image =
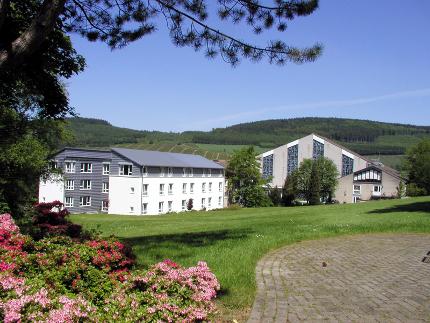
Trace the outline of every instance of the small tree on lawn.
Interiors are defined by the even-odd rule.
[[[253,207],[270,206],[271,202],[264,189],[264,186],[268,183],[262,177],[260,173],[260,164],[256,158],[257,154],[254,147],[250,146],[234,152],[230,160],[226,171],[226,175],[228,179],[228,190],[230,202],[239,204],[246,207]]]
[[[291,183],[290,191],[295,193],[294,194],[298,197],[305,199],[309,204],[319,203],[320,199],[324,201],[330,200],[334,193],[338,180],[337,181],[338,174],[337,169],[333,162],[326,158],[322,157],[315,160],[311,159],[304,159],[300,165],[299,168],[294,171],[288,176]]]
[[[189,211],[193,209],[193,199],[189,199],[187,203],[187,210],[189,210]]]

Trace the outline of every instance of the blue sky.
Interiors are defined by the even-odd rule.
[[[309,46],[317,42],[322,42],[325,48],[322,57],[317,62],[300,65],[288,64],[282,67],[271,65],[264,60],[257,64],[244,61],[234,69],[220,59],[210,60],[188,48],[177,48],[171,43],[163,24],[159,24],[159,31],[123,49],[112,51],[103,43],[90,43],[76,35],[72,37],[76,49],[86,58],[88,66],[84,72],[67,81],[71,104],[81,116],[105,119],[117,126],[137,129],[170,131],[205,130],[244,122],[268,119],[312,116],[356,118],[390,122],[430,125],[430,18],[430,1],[424,0],[364,0],[356,1],[334,0],[320,0],[320,8],[311,16],[294,19],[285,33],[269,32],[257,37],[244,28],[223,23],[218,27],[245,40],[253,40],[262,46],[271,38],[279,38],[292,45],[299,46]]]

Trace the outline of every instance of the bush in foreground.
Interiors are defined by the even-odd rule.
[[[69,237],[49,237],[36,241],[28,236],[22,235],[9,214],[2,214],[0,218],[0,321],[9,322],[34,321],[45,322],[75,322],[79,321],[100,322],[116,320],[127,321],[161,321],[172,322],[176,321],[191,322],[206,320],[214,313],[215,309],[212,301],[219,287],[217,279],[204,262],[199,262],[196,267],[184,268],[169,260],[157,264],[146,270],[131,270],[133,262],[129,249],[115,239],[76,242]]]

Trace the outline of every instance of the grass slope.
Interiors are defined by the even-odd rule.
[[[390,200],[353,204],[318,206],[309,206],[290,208],[267,208],[184,213],[171,215],[155,216],[73,215],[72,220],[83,225],[87,229],[98,229],[105,235],[115,235],[132,244],[139,265],[144,266],[169,258],[186,266],[190,266],[201,260],[206,260],[221,282],[222,290],[220,298],[221,306],[225,308],[224,317],[241,317],[252,304],[255,290],[255,268],[257,261],[269,251],[285,245],[307,239],[316,239],[338,235],[377,232],[430,232],[430,196],[400,200]]]

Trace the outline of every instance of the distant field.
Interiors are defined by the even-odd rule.
[[[364,157],[366,157],[373,160],[380,160],[383,164],[398,170],[401,170],[401,167],[403,162],[405,158],[405,155],[368,155]]]
[[[227,154],[231,154],[236,150],[238,150],[244,147],[248,147],[248,145],[232,145],[212,144],[195,144],[199,147],[204,150],[210,151],[213,152],[222,152]],[[255,150],[259,153],[262,153],[266,151],[270,150],[270,148],[265,148],[258,146],[254,146]]]
[[[85,229],[97,229],[107,236],[113,234],[132,245],[139,265],[144,267],[167,258],[186,266],[195,265],[198,260],[206,261],[219,279],[222,287],[219,297],[219,302],[222,312],[214,321],[230,321],[234,318],[243,322],[254,299],[255,287],[255,267],[258,260],[271,250],[303,240],[316,239],[342,235],[382,232],[415,232],[430,233],[430,197],[421,197],[398,200],[388,200],[351,204],[293,207],[281,207],[201,212],[190,212],[159,216],[97,215],[71,215],[72,221],[83,225]]]

